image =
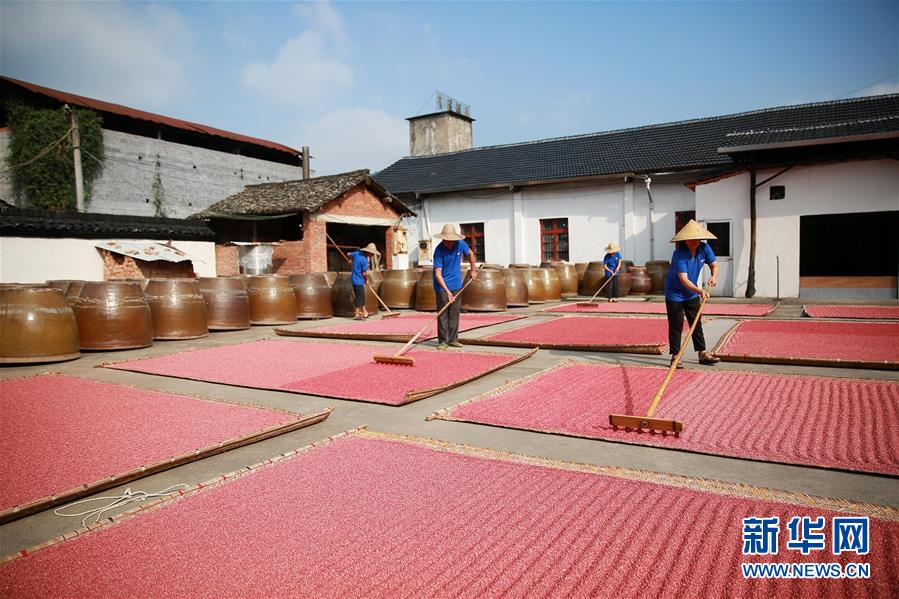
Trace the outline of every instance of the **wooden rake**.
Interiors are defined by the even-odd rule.
[[[615,429],[621,427],[628,430],[632,429],[641,432],[645,428],[650,431],[673,432],[676,438],[683,429],[683,422],[677,420],[654,418],[653,416],[671,379],[686,349],[688,343],[701,318],[702,312],[708,298],[704,298],[685,338],[681,345],[681,348],[670,365],[668,372],[644,416],[609,414],[609,423]],[[707,286],[705,291],[709,291],[711,286]]]
[[[459,301],[467,286],[470,285],[474,278],[470,278],[455,296],[453,302],[447,302],[437,313],[434,318],[430,320],[394,355],[377,355],[373,356],[375,362],[386,364],[394,364],[410,366],[414,366],[414,358],[403,355],[414,345],[417,340],[433,323],[437,321],[444,311],[448,309],[454,302]],[[478,273],[483,268],[483,264],[477,269]]]
[[[395,318],[400,316],[400,313],[391,311],[390,309],[368,283],[366,278],[365,285],[388,313],[386,315],[382,315],[382,319]],[[351,264],[352,262],[339,246],[334,241],[327,232],[326,235],[332,246],[340,252],[341,256]]]
[[[599,288],[593,296],[586,302],[577,302],[576,306],[580,308],[591,308],[596,307],[599,305],[594,301],[599,295],[605,287],[614,277],[609,277]]]

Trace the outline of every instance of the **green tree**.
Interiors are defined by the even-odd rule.
[[[8,107],[10,126],[10,148],[7,168],[12,168],[12,178],[14,193],[24,207],[58,211],[74,210],[76,204],[75,184],[71,135],[66,135],[71,126],[71,117],[65,108],[51,109],[37,108],[20,103],[11,103]],[[91,110],[78,108],[77,112],[82,152],[82,169],[86,204],[90,201],[93,185],[103,168],[104,152],[102,120],[99,114]],[[49,148],[40,158],[34,158]]]

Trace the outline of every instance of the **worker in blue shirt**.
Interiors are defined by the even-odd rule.
[[[354,320],[361,320],[368,318],[369,314],[365,306],[365,288],[366,284],[371,282],[371,278],[369,272],[369,256],[380,256],[374,243],[369,243],[367,246],[356,251],[350,252],[349,256],[351,263],[351,280],[354,292]]]
[[[713,288],[717,284],[718,266],[714,253],[705,240],[717,239],[712,233],[691,219],[675,236],[671,241],[677,244],[665,280],[665,295],[668,323],[669,351],[672,356],[672,361],[681,348],[681,338],[685,316],[691,324],[700,309],[701,300],[708,297],[709,293],[698,285],[700,273],[704,265],[708,265],[711,272],[709,286]],[[721,360],[707,352],[701,322],[699,322],[692,336],[694,350],[698,351],[699,363],[704,364],[715,364]],[[678,368],[684,367],[678,363]]]
[[[451,305],[438,317],[438,350],[444,350],[450,347],[463,347],[458,340],[459,321],[462,303],[456,295],[463,286],[461,267],[463,257],[468,258],[471,268],[470,275],[473,279],[477,279],[476,256],[452,224],[446,224],[436,238],[442,240],[433,253],[433,285],[436,293],[437,309],[441,310],[449,301]]]
[[[607,283],[605,291],[610,302],[617,302],[618,291],[618,275],[621,264],[620,246],[616,243],[610,243],[605,249],[606,254],[603,259],[604,269],[604,277],[607,279],[611,277],[612,281]]]

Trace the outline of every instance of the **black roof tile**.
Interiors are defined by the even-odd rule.
[[[633,172],[637,173],[724,167],[734,164],[735,159],[725,153],[719,153],[718,148],[871,134],[899,132],[899,93],[854,99],[774,108],[736,114],[544,140],[479,148],[431,156],[405,157],[373,176],[393,194],[439,192],[499,185],[558,180]]]
[[[213,241],[217,238],[214,231],[207,222],[177,219],[86,213],[60,213],[48,211],[3,207],[0,211],[0,236],[35,237],[64,237],[98,239],[110,238],[123,239],[185,240],[198,241]]]

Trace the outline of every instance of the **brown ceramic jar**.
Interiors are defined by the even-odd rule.
[[[415,309],[419,311],[437,311],[437,306],[436,294],[433,283],[433,268],[423,268],[415,290]]]
[[[559,278],[561,286],[561,297],[565,298],[577,295],[578,291],[578,275],[574,265],[566,262],[553,262],[552,266],[555,270]]]
[[[281,275],[258,275],[250,276],[247,288],[249,303],[250,321],[252,325],[281,325],[295,323],[297,310],[296,298],[288,277]]]
[[[528,305],[528,289],[524,271],[521,269],[507,268],[502,271],[505,279],[506,295],[506,303],[508,307],[523,307]]]
[[[575,268],[577,273],[578,289],[579,293],[581,292],[583,281],[588,265],[588,263],[575,263]]]
[[[136,283],[121,281],[96,282],[86,281],[74,302],[73,308],[78,325],[80,349],[95,350],[121,350],[147,347],[153,345],[153,331],[150,309],[140,285]]]
[[[632,281],[630,289],[630,295],[646,295],[652,290],[652,282],[646,268],[642,266],[634,266],[629,269],[628,275],[629,273],[632,277]]]
[[[557,301],[561,299],[561,282],[555,269],[553,268],[548,268],[542,267],[535,269],[543,282],[547,301]]]
[[[511,268],[523,271],[528,291],[528,300],[529,304],[538,304],[547,302],[547,295],[546,286],[543,278],[538,269],[527,264],[511,264]]]
[[[150,279],[144,292],[151,311],[154,339],[159,340],[183,340],[204,337],[208,335],[206,302],[195,279],[178,278],[176,279]]]
[[[415,291],[421,272],[410,269],[403,269],[401,270],[390,270],[384,271],[384,276],[379,290],[379,294],[386,305],[392,309],[410,308],[414,307]]]
[[[72,309],[66,301],[63,291],[58,287],[36,284],[0,284],[0,363],[22,364],[27,363],[57,362],[75,359],[80,356],[77,323]]]
[[[647,270],[652,282],[652,293],[657,294],[664,293],[664,285],[668,270],[670,266],[670,262],[666,260],[661,260],[659,261],[650,261],[646,263]]]
[[[333,311],[331,303],[331,291],[324,273],[309,273],[289,276],[290,283],[293,288],[297,304],[297,319],[316,319],[329,318],[333,316]]]
[[[206,277],[198,279],[198,284],[206,302],[207,312],[207,324],[210,331],[243,330],[250,328],[249,301],[244,278],[237,276],[232,277]]]
[[[589,263],[585,272],[580,289],[581,295],[587,295],[591,296],[595,294],[605,281],[605,274],[604,263],[601,261],[594,261]]]
[[[470,311],[505,311],[507,307],[506,302],[506,293],[505,278],[501,270],[482,268],[477,274],[477,278],[467,286],[462,295],[462,309]],[[471,278],[470,273],[465,276],[463,284],[467,283]]]

